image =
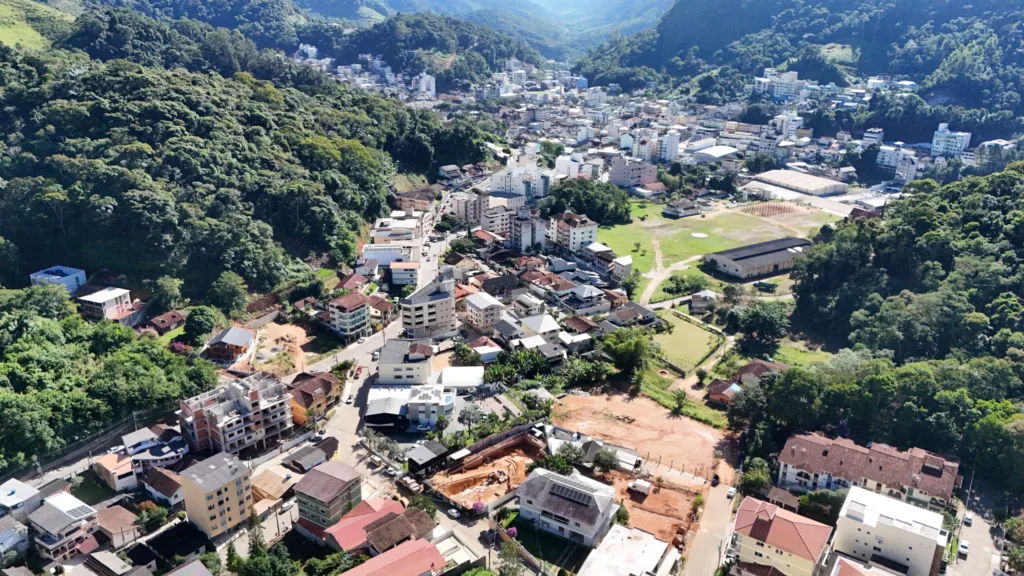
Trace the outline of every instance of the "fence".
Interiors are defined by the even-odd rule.
[[[91,452],[103,449],[126,433],[136,429],[135,423],[139,421],[148,422],[160,416],[168,416],[178,408],[176,403],[134,413],[123,418],[101,431],[67,445],[61,449],[39,457],[35,463],[28,464],[18,469],[5,472],[0,476],[0,483],[14,477],[29,483],[42,484],[46,473],[72,464],[79,460],[89,457]],[[36,479],[28,480],[35,473]]]
[[[245,328],[255,329],[259,328],[278,319],[280,312],[279,310],[275,310],[261,317],[255,319],[245,324]]]

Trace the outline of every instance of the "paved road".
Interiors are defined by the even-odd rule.
[[[727,547],[731,523],[732,501],[727,498],[728,486],[723,483],[710,489],[698,531],[685,553],[686,559],[683,576],[713,576]]]
[[[960,557],[950,565],[948,572],[955,576],[986,576],[996,573],[1000,566],[1000,555],[999,544],[1002,534],[1001,529],[993,525],[992,507],[1001,496],[1000,492],[979,479],[974,480],[970,501],[965,504],[974,516],[972,526],[962,526],[959,539],[968,541],[970,550],[967,558]]]

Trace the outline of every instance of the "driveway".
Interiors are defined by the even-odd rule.
[[[683,573],[684,576],[713,576],[728,545],[729,532],[731,525],[732,501],[726,497],[730,487],[723,482],[710,490],[698,531],[684,554],[687,558]]]

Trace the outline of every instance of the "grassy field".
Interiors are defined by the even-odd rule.
[[[775,361],[781,363],[793,366],[807,366],[828,361],[833,355],[828,352],[820,350],[808,350],[804,343],[789,341],[783,341],[774,357]]]
[[[675,409],[675,399],[673,394],[669,389],[674,380],[661,376],[658,372],[662,367],[654,366],[646,373],[640,389],[641,393],[647,396],[665,408],[671,410]],[[725,414],[702,403],[689,401],[685,406],[682,412],[684,416],[719,429],[725,428],[728,424]]]
[[[0,43],[9,46],[19,46],[25,49],[42,49],[49,46],[50,42],[46,35],[67,27],[73,19],[72,16],[31,0],[0,0]]]
[[[168,332],[159,338],[158,340],[162,345],[167,346],[178,337],[183,335],[185,330],[184,325],[174,330]]]
[[[402,193],[409,192],[427,186],[428,182],[424,176],[416,174],[397,174],[392,177],[391,182],[394,185],[397,192]]]
[[[115,492],[99,479],[93,470],[89,469],[84,472],[80,475],[83,479],[82,483],[71,491],[72,495],[88,505],[93,505],[104,501],[114,496]]]
[[[656,336],[655,341],[661,346],[663,355],[671,362],[688,372],[696,368],[699,362],[718,346],[721,337],[694,324],[677,317],[673,312],[662,312],[658,316],[673,325],[674,329],[671,334],[665,333]]]
[[[698,267],[693,266],[685,270],[679,272],[675,272],[672,276],[698,276],[706,278],[708,282],[708,289],[721,293],[727,284],[707,274]],[[661,284],[655,292],[651,299],[652,304],[685,296],[690,294],[670,294],[665,291],[666,281]]]
[[[590,550],[583,546],[549,533],[535,529],[528,521],[517,518],[511,524],[517,531],[516,540],[529,552],[536,558],[572,573],[576,573],[582,566]]]

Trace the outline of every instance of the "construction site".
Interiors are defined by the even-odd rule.
[[[529,465],[546,454],[544,442],[533,435],[529,426],[523,426],[485,439],[451,456],[455,463],[446,470],[435,475],[428,481],[432,488],[452,501],[467,509],[480,509],[480,503],[489,508],[504,501],[527,477]]]

